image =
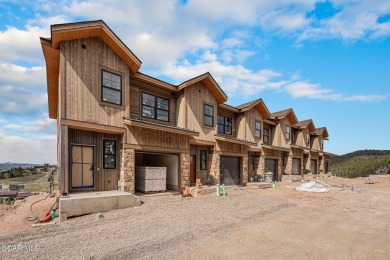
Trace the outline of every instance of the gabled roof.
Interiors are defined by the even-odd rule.
[[[306,128],[307,126],[310,132],[315,132],[315,128],[316,129],[313,121],[311,120],[313,119],[310,119],[306,120],[300,121],[295,125],[301,128]]]
[[[292,108],[288,108],[290,109],[287,109],[271,113],[271,118],[274,119],[281,119],[286,117],[287,116],[292,124],[297,124],[298,122],[298,120]]]
[[[321,128],[316,128],[315,130],[315,134],[317,135],[321,135],[325,138],[328,138],[329,136],[328,132],[326,128],[327,127],[319,127]]]
[[[178,90],[180,90],[198,82],[203,82],[210,92],[214,95],[216,99],[218,104],[220,104],[227,101],[227,96],[214,79],[209,72],[203,74],[188,80],[178,85]]]
[[[262,99],[261,98],[243,104],[236,107],[236,108],[240,110],[240,112],[244,112],[249,110],[255,107],[259,110],[263,118],[264,119],[268,119],[272,116],[271,115],[268,109]]]
[[[40,39],[46,63],[47,80],[48,90],[49,117],[53,119],[57,119],[58,99],[59,62],[59,50],[61,42],[66,41],[91,37],[100,37],[129,67],[131,72],[133,73],[137,72],[141,65],[141,62],[134,54],[102,20],[95,20],[97,21],[92,21],[72,23],[51,25],[51,39],[41,37]]]

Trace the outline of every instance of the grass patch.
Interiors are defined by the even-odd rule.
[[[21,177],[9,178],[0,180],[0,183],[4,185],[11,185],[16,184],[25,185],[25,190],[29,191],[30,192],[38,192],[44,189],[48,189],[50,188],[50,184],[47,178],[47,173],[36,173],[38,174]],[[54,182],[56,188],[58,184],[58,176],[56,173],[54,176]]]

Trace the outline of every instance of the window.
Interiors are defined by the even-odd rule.
[[[261,122],[259,121],[255,121],[255,137],[261,138]]]
[[[116,169],[116,140],[111,140],[103,139],[103,154],[104,152],[103,159],[103,169]]]
[[[232,134],[232,119],[228,117],[224,116],[218,115],[218,121],[217,119],[218,127],[218,133],[225,134]]]
[[[291,131],[290,133],[291,129],[289,125],[286,125],[286,139],[289,140],[290,140],[290,139]]]
[[[164,121],[169,121],[169,100],[145,93],[142,93],[142,116],[145,117],[159,120]]]
[[[207,150],[200,150],[200,170],[206,170],[207,166]]]
[[[250,170],[255,170],[255,156],[253,153],[251,156],[250,154],[249,161],[250,159],[249,164]]]
[[[109,72],[105,70],[101,70],[101,88],[102,86],[101,93],[101,98],[103,102],[109,103],[121,106],[122,104],[122,77],[119,75]]]
[[[205,104],[204,105],[204,125],[213,127],[214,125],[214,117],[213,106],[212,106]]]
[[[265,143],[269,143],[269,129],[268,128],[264,128],[263,138],[263,142]]]
[[[323,139],[320,139],[320,147],[322,151],[323,148]]]
[[[308,131],[306,134],[306,144],[309,145],[310,143],[310,134]]]

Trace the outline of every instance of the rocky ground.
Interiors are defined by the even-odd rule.
[[[97,221],[95,214],[71,219],[59,225],[27,229],[0,237],[0,259],[156,259],[186,258],[193,259],[238,259],[259,259],[264,258],[283,259],[287,258],[302,259],[322,258],[327,259],[390,259],[390,251],[388,244],[390,237],[390,177],[379,177],[376,184],[364,184],[364,178],[351,180],[328,178],[324,181],[336,187],[327,193],[306,193],[293,190],[300,183],[284,181],[275,189],[239,188],[231,190],[226,198],[217,198],[214,194],[204,195],[197,198],[183,199],[179,196],[147,197],[142,199],[144,203],[140,207],[104,213],[104,217]],[[34,252],[22,249],[17,252],[7,252],[4,246],[12,245],[33,246]],[[357,191],[352,191],[350,186],[357,186]],[[347,187],[341,188],[344,183]]]

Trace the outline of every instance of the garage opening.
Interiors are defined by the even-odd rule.
[[[299,158],[293,158],[292,161],[292,174],[295,175],[301,175],[301,159]]]
[[[147,192],[170,191],[179,191],[179,159],[178,155],[174,154],[153,153],[149,152],[136,152],[135,157],[135,189],[139,191],[147,193]]]
[[[220,163],[220,184],[229,185],[240,185],[240,162],[241,158],[239,157],[235,157],[221,156]]]
[[[273,181],[277,180],[277,160],[275,159],[265,159],[265,173],[272,172],[273,179],[271,180]]]

